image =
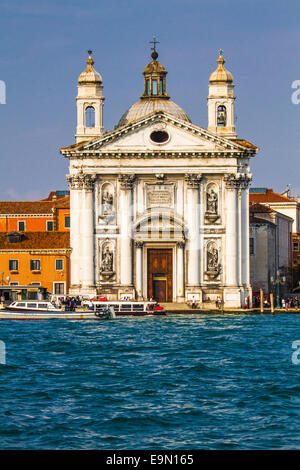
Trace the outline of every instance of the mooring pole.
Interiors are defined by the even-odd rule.
[[[264,310],[263,303],[263,289],[260,289],[260,311],[262,314]]]
[[[271,313],[274,313],[274,298],[273,293],[270,293],[270,299],[271,309]]]

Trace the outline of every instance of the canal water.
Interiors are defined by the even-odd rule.
[[[0,339],[6,346],[6,364],[0,364],[0,449],[284,449],[300,449],[299,425],[300,399],[300,365],[291,343],[300,339],[300,316],[294,314],[262,315],[208,315],[171,315],[166,317],[122,318],[109,321],[77,321],[59,320],[37,321],[0,321]]]

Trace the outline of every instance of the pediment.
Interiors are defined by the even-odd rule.
[[[99,138],[93,140],[73,147],[62,149],[62,153],[67,156],[71,155],[86,154],[119,153],[120,155],[131,153],[206,153],[222,152],[233,153],[240,153],[246,151],[245,147],[237,143],[209,132],[205,129],[185,121],[182,121],[162,111],[152,113],[148,116],[132,122],[105,134]],[[155,132],[164,132],[168,137],[164,142],[153,142],[153,136]]]

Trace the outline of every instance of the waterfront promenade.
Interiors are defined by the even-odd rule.
[[[209,304],[202,304],[193,309],[189,304],[183,303],[161,303],[168,315],[169,314],[196,314],[203,313],[220,314],[224,313],[229,314],[229,313],[236,314],[259,314],[264,313],[268,314],[289,313],[300,313],[300,308],[281,308],[279,309],[275,308],[273,313],[270,308],[264,308],[263,312],[261,312],[260,308],[242,308],[238,309],[230,308],[219,309],[215,307],[214,303],[210,302]]]

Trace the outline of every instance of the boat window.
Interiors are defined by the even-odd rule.
[[[47,308],[47,304],[43,303],[39,303],[38,306],[38,308]]]
[[[114,308],[115,312],[119,312],[119,305],[117,304],[112,304],[111,306]]]
[[[37,308],[37,304],[35,303],[27,303],[27,307],[36,308]]]
[[[27,304],[23,303],[20,302],[16,304],[16,306],[21,307],[25,307],[26,305]]]
[[[122,304],[121,306],[120,304],[120,310],[123,311],[128,311],[129,310],[127,305],[126,304]]]
[[[133,310],[136,311],[143,311],[144,309],[144,308],[143,304],[133,304]]]

